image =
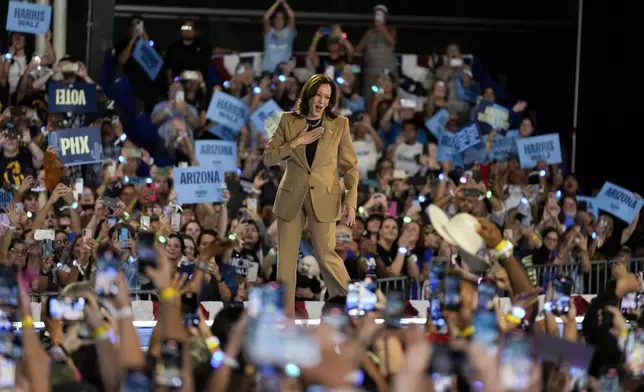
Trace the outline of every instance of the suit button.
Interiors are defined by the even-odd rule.
[[[310,189],[313,190],[314,190],[314,186],[311,186]]]

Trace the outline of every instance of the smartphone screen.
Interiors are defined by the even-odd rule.
[[[98,259],[95,281],[95,290],[98,296],[115,296],[118,292],[118,286],[115,282],[119,272],[120,267],[120,263],[118,259],[110,250],[100,255]]]
[[[496,295],[496,284],[492,281],[488,279],[484,279],[477,287],[478,299],[478,309],[482,311],[494,311],[494,299]]]
[[[139,223],[141,232],[142,231],[150,231],[151,227],[151,220],[150,216],[145,215],[141,215]]]
[[[384,316],[385,321],[388,327],[395,328],[402,328],[402,324],[401,321],[404,317],[404,308],[405,304],[402,292],[391,292],[386,295],[386,302]]]
[[[447,344],[434,344],[430,360],[429,373],[431,376],[435,392],[445,392],[451,390],[453,365],[451,349]]]
[[[156,202],[156,182],[152,181],[150,182],[146,182],[146,186],[145,184],[144,189],[145,195],[146,195],[149,202]]]
[[[506,390],[523,390],[529,386],[535,364],[532,354],[532,342],[529,336],[521,331],[516,331],[505,334],[504,341],[500,356],[500,372],[502,387]]]
[[[5,267],[0,269],[0,306],[14,308],[18,306],[18,297],[17,276],[17,272],[15,268]]]
[[[49,239],[47,239],[42,241],[42,248],[43,256],[45,257],[49,257],[53,255],[53,241]]]
[[[448,326],[442,314],[442,307],[439,298],[435,297],[430,299],[430,307],[429,311],[433,326],[435,327],[437,333],[443,335],[449,332]]]
[[[558,277],[553,282],[553,301],[552,310],[553,314],[558,315],[563,315],[568,313],[570,309],[570,297],[572,290],[572,280],[566,277]]]
[[[459,276],[450,274],[445,277],[444,303],[445,308],[449,310],[460,310],[461,305],[460,285],[461,281]]]
[[[478,311],[474,316],[474,320],[473,322],[475,330],[473,337],[474,341],[486,348],[490,354],[494,354],[498,351],[499,332],[497,324],[496,315],[494,312],[484,311]]]
[[[635,330],[630,330],[625,343],[624,354],[625,352],[625,367],[634,378],[639,378],[644,376],[644,330],[640,329]]]
[[[14,359],[8,356],[0,355],[0,390],[14,390],[16,382],[16,363]]]
[[[178,388],[182,387],[183,383],[181,371],[182,353],[182,343],[175,340],[165,340],[161,342],[161,356],[157,359],[155,375],[156,383],[161,386],[165,387]]]
[[[51,319],[56,320],[79,321],[84,319],[84,315],[85,299],[83,298],[74,299],[69,297],[61,298],[50,297],[48,301],[48,314]]]
[[[377,288],[377,284],[369,279],[364,281],[351,283],[349,284],[345,310],[349,316],[362,316],[369,312],[374,310],[377,302],[376,292]]]
[[[622,297],[620,304],[620,310],[624,317],[628,319],[632,318],[633,314],[639,307],[638,301],[639,293],[628,293]]]
[[[118,230],[118,237],[120,244],[121,249],[126,249],[128,248],[129,230],[127,227],[120,227]]]
[[[156,268],[157,264],[156,259],[156,252],[154,248],[155,238],[154,233],[144,232],[140,232],[138,236],[137,251],[137,257],[139,265],[139,271],[144,274],[145,267],[149,267]]]
[[[181,298],[182,312],[185,314],[184,319],[184,325],[187,327],[197,327],[200,321],[198,311],[198,300],[197,296],[192,293],[184,293]]]

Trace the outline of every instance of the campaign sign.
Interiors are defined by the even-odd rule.
[[[539,160],[543,160],[549,165],[558,164],[562,163],[560,143],[558,134],[547,134],[547,135],[525,138],[520,138],[516,140],[517,148],[519,156],[521,168],[529,168],[536,167]]]
[[[237,145],[235,142],[215,140],[197,140],[195,146],[196,160],[199,162],[199,166],[214,167],[225,172],[237,172]]]
[[[155,80],[163,65],[164,61],[160,54],[150,45],[150,41],[142,39],[139,39],[131,55],[148,75],[151,80]]]
[[[477,115],[477,120],[482,123],[487,124],[494,130],[507,130],[509,127],[509,110],[501,105],[482,102],[479,107]]]
[[[632,192],[626,189],[606,181],[598,194],[595,198],[597,203],[597,207],[610,213],[629,224],[634,220],[644,203],[644,199],[636,198]]]
[[[447,109],[442,109],[435,113],[431,118],[426,121],[425,125],[436,138],[440,138],[441,133],[450,117],[449,113]]]
[[[221,91],[216,91],[212,98],[207,111],[207,117],[219,124],[237,131],[244,126],[249,114],[249,107],[244,102]]]
[[[6,26],[7,31],[21,32],[31,34],[46,34],[50,28],[52,9],[50,5],[41,5],[19,1],[10,1],[8,10]]]
[[[463,164],[466,168],[478,163],[478,164],[482,164],[488,161],[488,154],[487,147],[485,143],[481,141],[477,144],[473,145],[464,151],[462,152],[462,156]]]
[[[457,148],[458,152],[462,152],[480,143],[481,142],[477,125],[473,123],[455,133],[456,141]]]
[[[587,212],[591,213],[593,215],[597,218],[599,217],[599,211],[597,201],[595,197],[581,196],[577,196],[576,199],[578,203],[582,202],[586,202],[587,204]]]
[[[237,131],[235,131],[218,123],[211,126],[207,131],[221,139],[221,140],[234,141],[236,140]]]
[[[504,135],[501,133],[497,133],[492,142],[490,153],[490,158],[502,161],[506,161],[511,153],[517,154],[516,140],[519,138],[518,130],[511,130]]]
[[[182,204],[203,203],[221,202],[221,184],[224,183],[224,172],[217,168],[205,166],[174,168],[174,185],[177,196],[177,202]]]
[[[275,101],[271,99],[258,108],[250,117],[250,121],[252,125],[256,130],[264,133],[265,135],[270,137],[267,132],[265,124],[268,119],[279,114],[283,111]]]
[[[67,84],[55,82],[49,82],[48,89],[48,109],[50,113],[64,113],[68,112],[77,113],[93,113],[97,112],[97,101],[96,84],[82,83]]]
[[[437,154],[437,161],[442,162],[447,161],[451,161],[453,165],[458,166],[463,166],[462,157],[460,153],[458,152],[456,142],[456,137],[454,133],[445,131],[442,134],[439,139]]]
[[[99,163],[103,161],[103,149],[100,131],[100,127],[84,127],[82,128],[75,128],[56,131],[48,133],[48,142],[50,146],[54,147],[65,166],[72,166],[88,164]]]

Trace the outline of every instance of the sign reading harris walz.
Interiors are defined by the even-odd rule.
[[[558,134],[547,134],[547,135],[525,138],[520,138],[516,140],[520,163],[521,168],[529,168],[536,167],[539,160],[543,160],[549,165],[560,164],[562,161],[560,143]]]
[[[97,112],[97,103],[96,84],[82,83],[67,84],[55,82],[50,82],[48,88],[48,108],[49,112],[54,113],[68,112],[77,113],[93,113]]]
[[[605,183],[595,199],[598,208],[610,213],[629,224],[632,223],[642,207],[644,203],[644,199],[635,197],[635,195],[630,191],[607,181]]]

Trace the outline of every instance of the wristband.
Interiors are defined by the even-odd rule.
[[[109,330],[106,326],[99,326],[99,327],[95,329],[92,333],[92,338],[96,340],[101,340],[108,334]]]
[[[257,195],[261,195],[262,192],[260,192],[262,191],[253,187],[251,190],[252,193]]]
[[[34,326],[34,321],[32,316],[31,315],[27,315],[22,317],[21,324],[23,329],[26,328],[33,328]]]
[[[100,236],[95,239],[98,244],[100,245],[100,244],[102,240]]]
[[[220,340],[215,336],[210,336],[212,337],[208,337],[205,341],[208,347],[208,348],[211,352],[212,353],[216,351],[220,346]]]
[[[508,242],[509,241],[503,240],[497,244],[494,248],[494,249],[496,252],[500,252],[502,250],[507,246]]]
[[[398,252],[404,255],[408,253],[408,249],[404,247],[399,247],[398,250]]]
[[[540,238],[536,233],[532,235],[532,239],[535,241],[539,241],[540,239]]]
[[[131,307],[128,306],[121,309],[117,309],[114,315],[114,318],[118,320],[129,318],[133,318],[133,313]]]
[[[504,318],[508,321],[516,325],[517,326],[521,324],[522,322],[522,320],[515,316],[510,313],[507,313]]]
[[[461,332],[461,336],[468,337],[472,336],[474,334],[475,330],[476,329],[472,326],[468,326],[463,330]]]
[[[619,337],[622,338],[626,338],[628,335],[630,331],[628,328],[624,330],[620,333]]]
[[[162,290],[159,295],[160,295],[160,299],[163,301],[167,301],[172,299],[178,296],[178,294],[177,290],[171,287]]]

